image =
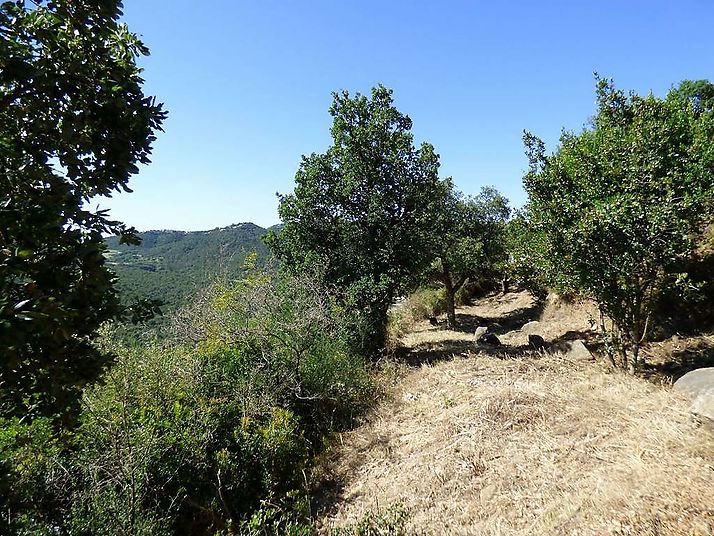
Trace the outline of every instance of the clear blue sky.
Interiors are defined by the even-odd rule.
[[[154,147],[153,162],[131,181],[134,192],[99,201],[102,208],[110,208],[113,217],[142,229],[204,230],[249,220],[265,227],[278,222],[276,192],[289,193],[301,155],[325,150],[330,143],[328,110],[333,90],[367,93],[379,82],[393,89],[397,107],[413,119],[415,140],[432,142],[441,157],[441,176],[452,176],[459,190],[474,194],[484,185],[494,185],[518,207],[526,200],[520,183],[527,164],[520,139],[525,128],[545,139],[549,150],[554,149],[561,129],[580,130],[594,111],[594,71],[614,79],[619,88],[662,95],[683,79],[714,79],[714,0],[500,1],[358,1],[354,0],[248,1],[125,0],[125,20],[153,51],[143,61],[146,91],[165,103],[170,115]]]

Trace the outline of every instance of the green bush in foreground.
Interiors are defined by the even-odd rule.
[[[310,530],[308,477],[311,460],[331,431],[348,424],[368,403],[372,386],[361,360],[348,354],[337,311],[309,276],[297,279],[260,275],[237,282],[212,286],[190,312],[191,319],[174,345],[127,348],[108,344],[118,356],[117,365],[106,375],[104,384],[86,391],[79,429],[60,443],[44,438],[38,420],[31,431],[23,425],[3,428],[0,443],[4,471],[10,474],[9,498],[2,514],[8,533],[47,534],[60,530],[75,534],[308,534]]]

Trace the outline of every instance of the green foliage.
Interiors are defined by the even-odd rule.
[[[332,536],[407,536],[408,533],[405,527],[409,517],[409,513],[402,503],[395,503],[382,512],[367,511],[361,519],[353,524],[330,531]]]
[[[23,422],[14,417],[0,420],[0,509],[0,534],[19,534],[21,528],[28,534],[50,534],[50,529],[62,515],[66,505],[62,499],[65,488],[64,481],[66,470],[58,462],[61,458],[62,444],[56,434],[52,421],[48,418],[38,418],[30,422]]]
[[[130,177],[139,171],[137,165],[148,162],[154,135],[166,115],[158,104],[143,94],[136,58],[149,53],[140,40],[119,22],[121,2],[114,0],[92,2],[58,1],[50,2],[3,2],[0,6],[0,32],[3,36],[0,57],[0,266],[0,370],[0,416],[33,418],[44,415],[70,418],[77,412],[80,389],[99,376],[109,359],[91,344],[101,323],[124,314],[114,287],[114,277],[105,265],[102,234],[120,234],[123,241],[135,241],[134,230],[107,218],[107,212],[87,209],[89,199],[127,190]]]
[[[431,145],[423,143],[419,149],[414,147],[410,119],[394,107],[391,91],[381,86],[372,89],[371,98],[358,94],[352,97],[346,92],[333,94],[332,115],[332,146],[323,154],[314,153],[303,158],[296,176],[295,193],[281,197],[279,210],[284,226],[279,235],[269,235],[268,243],[287,270],[298,273],[316,263],[326,266],[325,279],[332,286],[340,304],[353,313],[352,326],[355,347],[365,354],[375,356],[384,346],[388,308],[396,297],[413,287],[417,276],[429,262],[428,241],[432,206],[442,195],[445,185],[438,177],[438,156]]]
[[[175,321],[175,332],[182,339],[192,341],[204,352],[223,352],[225,348],[242,348],[246,361],[241,374],[266,387],[281,400],[287,400],[298,415],[319,433],[335,425],[346,425],[363,410],[370,384],[360,357],[351,352],[346,342],[350,336],[343,309],[338,307],[321,282],[322,273],[313,271],[296,276],[258,272],[232,283],[218,283],[208,288],[195,304],[180,311]]]
[[[80,477],[74,498],[71,524],[76,533],[153,534],[162,526],[165,533],[211,534],[228,530],[231,522],[250,515],[265,500],[274,501],[287,508],[291,500],[287,495],[304,487],[303,469],[307,459],[307,445],[294,413],[260,392],[261,384],[246,377],[246,357],[237,350],[225,350],[205,355],[156,348],[149,350],[123,352],[121,361],[111,372],[106,385],[89,394],[80,435],[80,448],[73,458],[74,472]]]
[[[315,278],[306,274],[296,278],[253,272],[241,280],[213,285],[177,319],[176,341],[131,348],[109,341],[103,350],[115,352],[118,362],[105,374],[104,383],[86,391],[79,427],[60,444],[42,431],[42,420],[3,428],[0,440],[4,474],[8,474],[2,515],[9,532],[92,534],[217,534],[302,535],[311,533],[308,482],[310,464],[330,433],[347,425],[370,404],[373,386],[361,360],[348,353],[339,313]]]
[[[606,80],[598,80],[598,111],[592,127],[578,135],[564,133],[558,152],[547,157],[542,142],[528,133],[525,138],[531,169],[523,180],[529,195],[528,213],[531,227],[542,250],[537,253],[547,280],[558,287],[583,291],[595,297],[604,315],[613,320],[613,341],[620,350],[621,364],[633,370],[638,366],[639,346],[646,336],[649,319],[658,296],[664,288],[672,288],[680,277],[683,262],[693,251],[695,235],[712,200],[714,161],[714,123],[712,113],[696,110],[692,103],[673,95],[664,100],[649,96],[625,95]]]
[[[557,278],[558,274],[551,271],[549,260],[554,253],[550,249],[549,243],[544,233],[538,232],[529,217],[527,211],[517,211],[513,218],[506,224],[505,233],[508,255],[508,260],[505,266],[507,277],[514,280],[518,285],[529,290],[535,295],[543,298],[547,295],[549,286],[557,286]]]
[[[714,108],[714,84],[706,80],[699,80],[695,81],[689,80],[685,80],[680,83],[678,87],[674,89],[670,92],[670,96],[689,102],[697,112],[711,112]]]
[[[447,322],[450,328],[455,328],[455,295],[470,278],[473,283],[487,281],[503,275],[507,258],[506,225],[510,212],[508,201],[493,188],[484,187],[477,197],[467,197],[459,192],[451,190],[447,193],[444,203],[434,215],[433,244],[435,260],[430,273],[432,279],[443,287],[446,300]]]
[[[217,277],[240,277],[244,272],[243,265],[247,256],[252,252],[256,252],[262,264],[270,255],[260,238],[268,231],[249,222],[207,231],[192,232],[170,231],[150,231],[139,233],[140,245],[121,244],[116,237],[107,238],[107,263],[118,276],[118,287],[125,302],[129,303],[138,298],[149,298],[163,301],[165,315],[169,316],[177,309],[188,304],[205,285]]]

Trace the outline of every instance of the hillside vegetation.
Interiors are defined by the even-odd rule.
[[[119,278],[118,286],[125,300],[129,302],[134,299],[147,298],[159,300],[165,304],[164,311],[170,312],[190,302],[198,292],[219,277],[239,278],[244,272],[244,262],[249,254],[256,253],[259,261],[264,262],[269,256],[267,248],[261,239],[269,230],[250,223],[242,223],[207,231],[189,232],[165,230],[149,231],[137,234],[142,242],[137,245],[121,244],[117,237],[107,237],[107,265]]]
[[[427,534],[712,534],[713,442],[668,387],[674,377],[711,362],[714,284],[711,242],[714,201],[714,83],[685,81],[662,98],[622,92],[608,79],[596,78],[597,109],[591,122],[579,133],[565,132],[551,154],[536,136],[525,133],[527,204],[515,213],[497,189],[484,186],[476,196],[458,191],[452,178],[440,176],[440,156],[430,142],[415,143],[412,118],[396,108],[392,90],[379,84],[366,95],[341,91],[332,94],[330,146],[299,158],[293,192],[279,196],[280,228],[266,230],[248,223],[202,232],[152,231],[141,234],[94,206],[93,199],[129,190],[129,180],[149,158],[167,113],[144,92],[138,58],[149,51],[121,21],[122,1],[0,2],[0,103],[0,406],[0,534],[118,536],[307,536],[319,531],[352,536]],[[164,302],[168,329],[135,335],[130,326],[156,324],[157,300]],[[541,301],[552,290],[583,306]]]

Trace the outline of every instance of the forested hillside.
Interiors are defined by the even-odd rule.
[[[260,239],[268,230],[251,223],[241,223],[206,231],[190,232],[166,230],[152,230],[139,234],[141,245],[120,245],[118,237],[108,237],[107,263],[119,278],[119,287],[126,301],[143,298],[161,300],[165,305],[164,310],[170,311],[183,304],[200,289],[219,276],[235,277],[240,274],[247,255],[255,251],[260,265],[270,255]]]

